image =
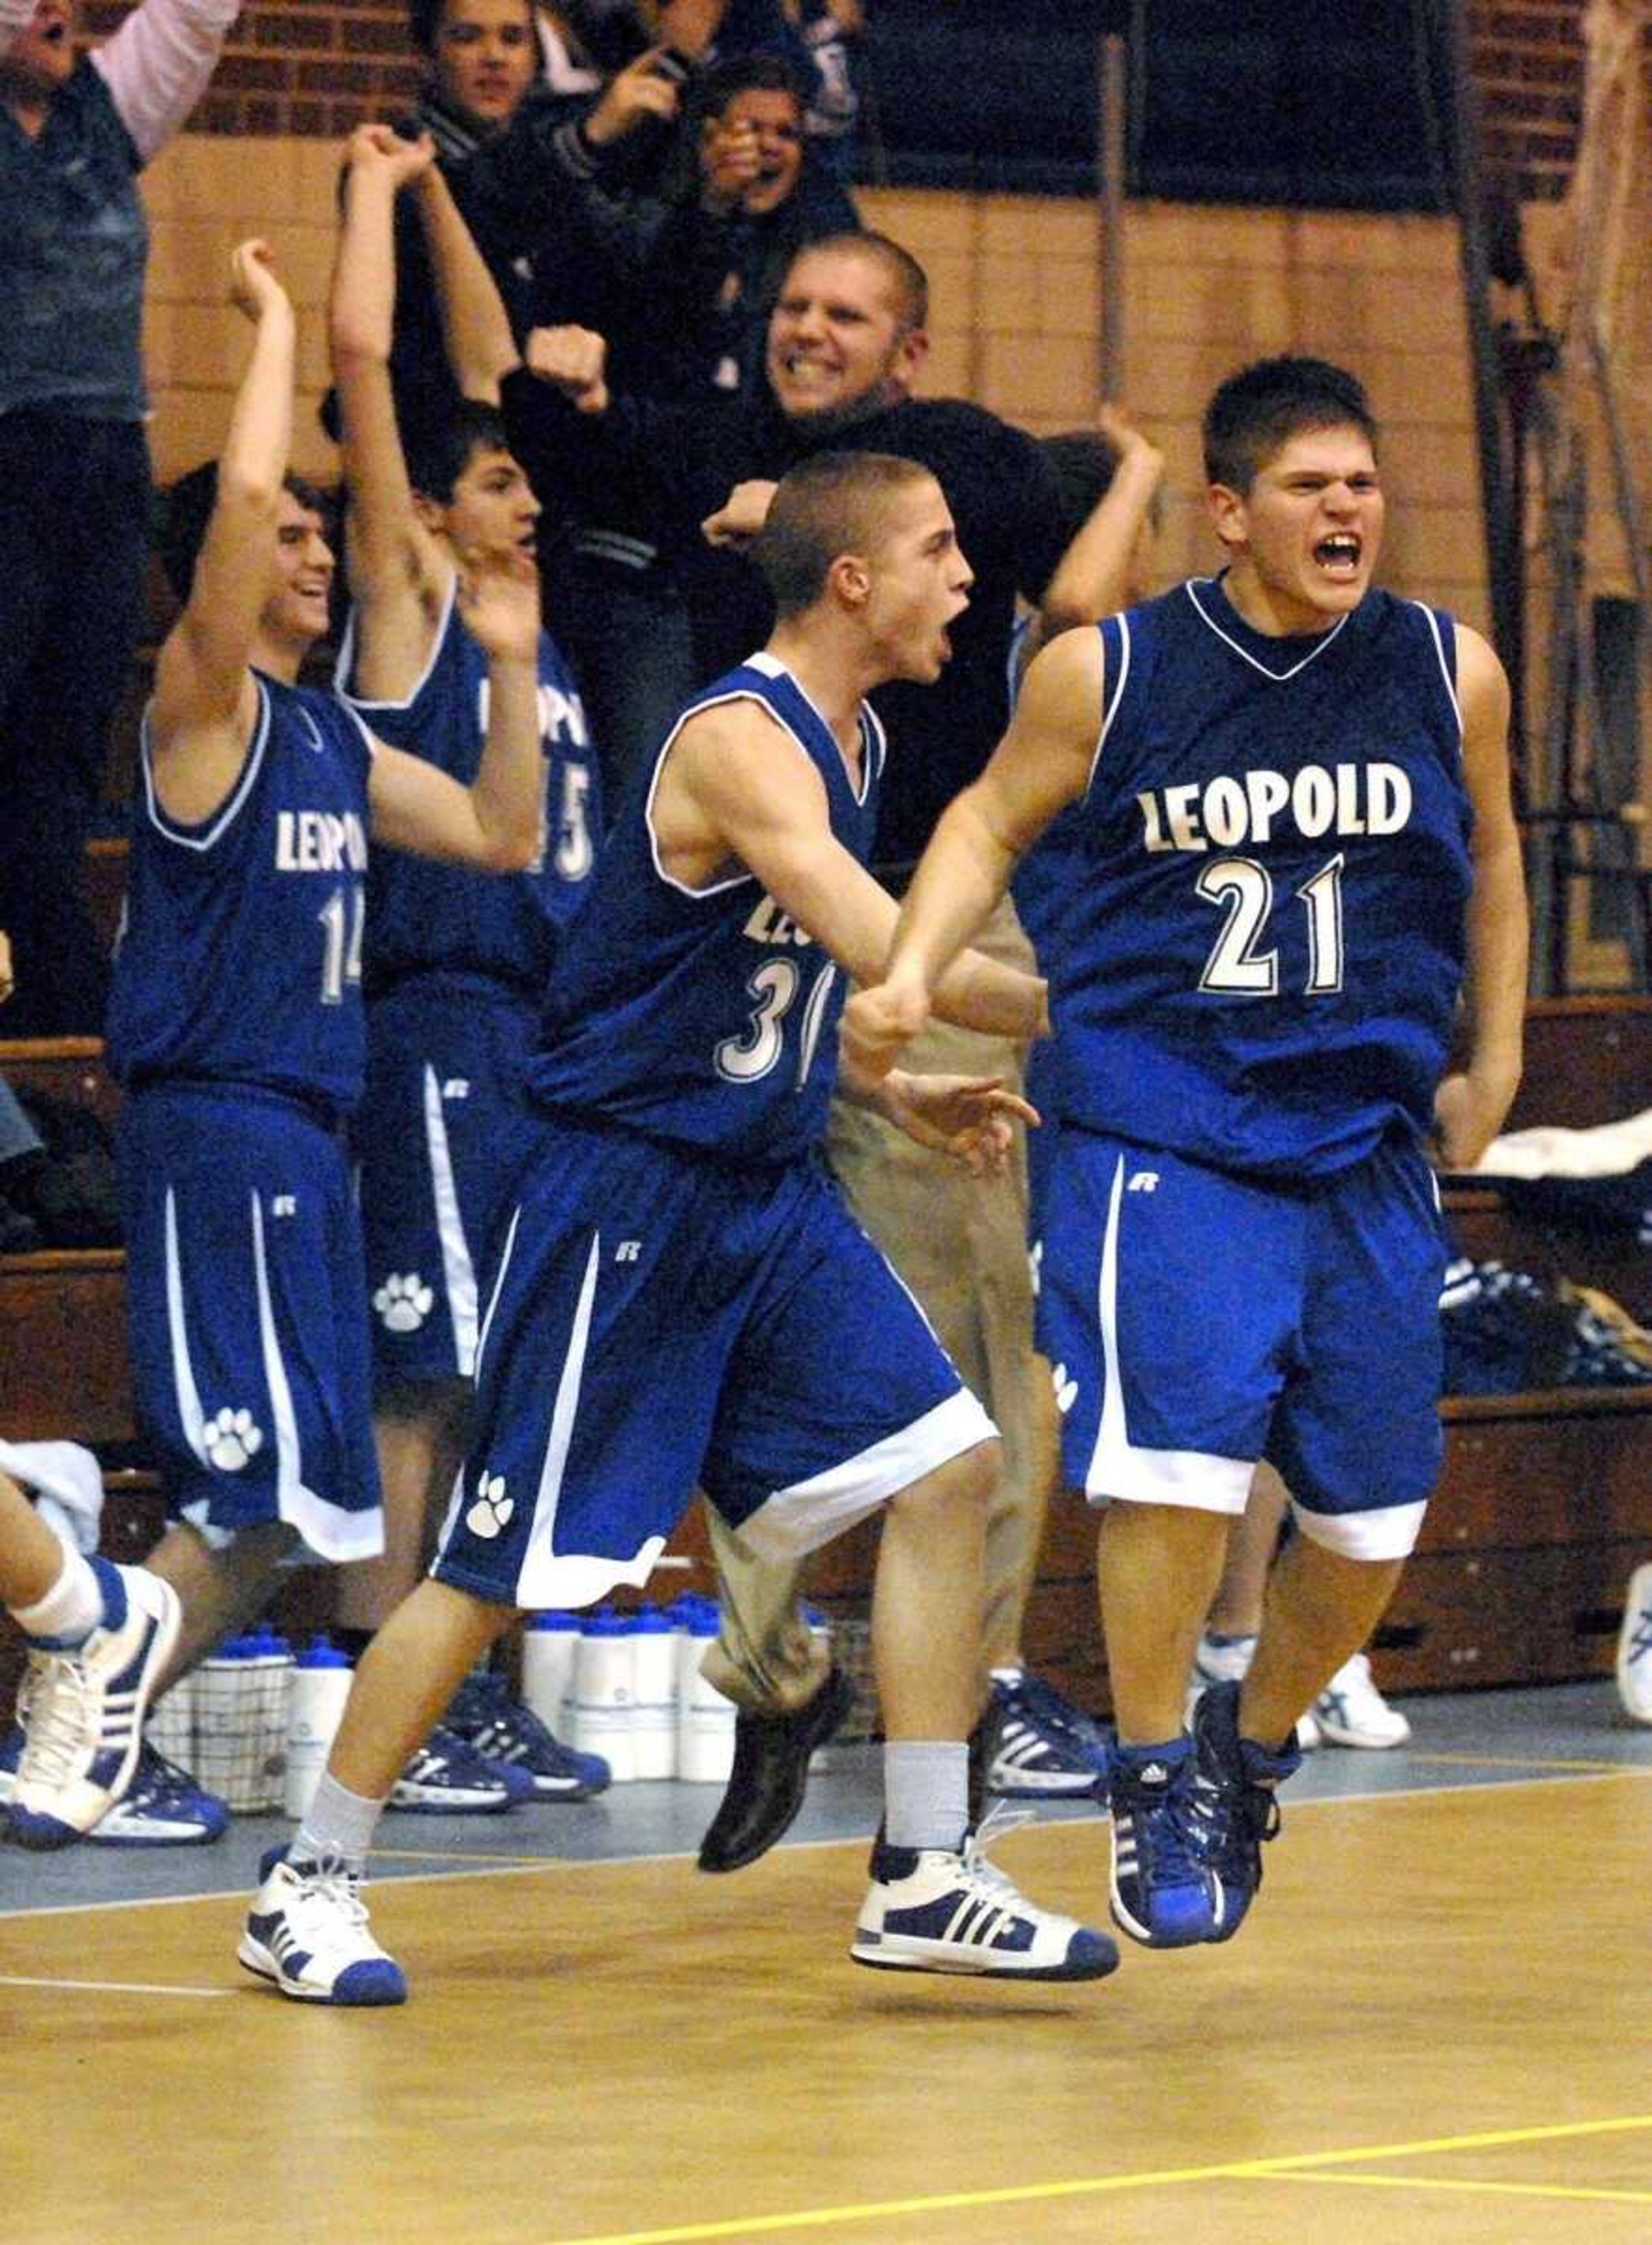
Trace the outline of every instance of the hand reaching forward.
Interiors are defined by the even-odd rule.
[[[1001,1078],[976,1078],[948,1075],[918,1075],[894,1068],[883,1080],[880,1112],[914,1143],[949,1156],[975,1177],[1001,1175],[1007,1166],[1014,1143],[1014,1122],[1037,1128],[1042,1118],[1028,1101],[1003,1089]]]
[[[886,982],[856,990],[849,999],[842,1018],[840,1035],[845,1050],[854,1068],[872,1078],[886,1077],[896,1063],[902,1050],[927,1023],[932,1008],[923,990]]]

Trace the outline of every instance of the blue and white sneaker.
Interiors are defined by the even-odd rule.
[[[998,1737],[989,1777],[989,1791],[1000,1796],[1046,1799],[1093,1796],[1106,1777],[1109,1739],[1098,1725],[1047,1683],[1022,1671],[995,1671],[991,1683],[999,1716]]]
[[[1202,1695],[1194,1717],[1194,1742],[1201,1780],[1215,1796],[1215,1844],[1212,1858],[1220,1886],[1224,1903],[1220,1926],[1207,1938],[1225,1941],[1236,1933],[1262,1881],[1261,1846],[1277,1835],[1281,1819],[1275,1787],[1301,1767],[1302,1753],[1294,1738],[1276,1751],[1241,1735],[1238,1729],[1239,1684],[1225,1683],[1212,1686]]]
[[[17,1712],[26,1734],[9,1811],[10,1835],[25,1848],[45,1851],[67,1846],[94,1828],[130,1786],[140,1752],[144,1713],[176,1640],[181,1615],[177,1593],[149,1570],[92,1559],[105,1602],[104,1622],[79,1645],[60,1645],[30,1639],[28,1671],[18,1695]]]
[[[578,1752],[561,1742],[536,1713],[512,1695],[506,1676],[491,1673],[466,1678],[445,1713],[444,1727],[466,1741],[487,1761],[526,1774],[531,1780],[530,1800],[580,1801],[606,1789],[611,1781],[609,1764],[599,1755]]]
[[[341,2006],[366,2007],[399,2004],[407,2001],[407,1981],[401,1969],[373,1939],[360,1893],[360,1876],[337,1862],[293,1863],[282,1847],[267,1853],[260,1866],[261,1883],[238,1945],[238,1960],[247,1969],[274,1984],[282,1994],[297,2000]]]
[[[228,1805],[201,1787],[188,1772],[163,1756],[146,1740],[142,1744],[128,1790],[85,1838],[89,1846],[156,1847],[208,1844],[221,1837],[230,1821]],[[0,1744],[0,1805],[10,1801],[24,1742],[23,1729],[14,1726]]]
[[[392,1787],[386,1804],[389,1809],[434,1814],[500,1814],[534,1796],[534,1780],[528,1773],[488,1760],[470,1743],[445,1725],[438,1726],[411,1757]]]
[[[880,1837],[872,1852],[871,1883],[850,1952],[853,1960],[873,1968],[1041,1981],[1087,1980],[1104,1977],[1118,1967],[1118,1950],[1107,1936],[1038,1907],[1023,1897],[1007,1875],[986,1860],[986,1846],[1027,1818],[996,1812],[977,1830],[966,1834],[959,1851],[899,1849]]]
[[[1201,1778],[1192,1740],[1186,1737],[1154,1746],[1114,1746],[1108,1787],[1112,1826],[1110,1911],[1116,1924],[1134,1940],[1156,1949],[1185,1946],[1223,1937],[1224,1897],[1212,1860],[1215,1835],[1214,1804]]]

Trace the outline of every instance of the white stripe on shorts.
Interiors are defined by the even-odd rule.
[[[475,1370],[478,1337],[478,1286],[473,1262],[466,1236],[454,1176],[438,1077],[428,1061],[424,1069],[424,1102],[426,1143],[447,1302],[453,1335],[457,1373],[468,1378]]]
[[[1121,1155],[1114,1170],[1101,1262],[1098,1307],[1104,1359],[1104,1390],[1098,1434],[1085,1480],[1085,1496],[1093,1502],[1118,1500],[1173,1505],[1237,1516],[1245,1512],[1254,1462],[1192,1452],[1147,1449],[1132,1445],[1129,1438],[1121,1374],[1118,1312],[1118,1250],[1125,1163]]]
[[[1329,1515],[1309,1509],[1292,1497],[1291,1510],[1295,1525],[1308,1539],[1345,1557],[1369,1563],[1408,1558],[1416,1545],[1426,1509],[1425,1501],[1348,1514]]]
[[[602,1256],[602,1235],[594,1234],[553,1409],[533,1522],[516,1590],[517,1604],[528,1610],[590,1604],[619,1583],[640,1586],[648,1579],[665,1547],[663,1536],[650,1537],[629,1561],[588,1555],[553,1553],[552,1546],[561,1489],[577,1413]]]
[[[773,1493],[740,1527],[739,1534],[760,1557],[777,1560],[800,1557],[867,1517],[903,1489],[979,1444],[996,1438],[997,1429],[973,1393],[962,1387],[912,1424],[874,1444],[836,1467]]]

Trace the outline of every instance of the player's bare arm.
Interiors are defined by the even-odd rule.
[[[256,240],[240,244],[232,257],[230,299],[254,326],[254,341],[218,466],[215,508],[196,566],[188,601],[160,653],[149,728],[155,783],[163,810],[174,820],[192,824],[208,818],[235,788],[250,742],[257,696],[249,666],[267,584],[289,451],[296,323],[290,301],[275,275],[268,245]]]
[[[1479,633],[1458,626],[1458,687],[1463,717],[1464,774],[1475,818],[1471,844],[1474,878],[1467,919],[1467,967],[1465,993],[1470,1034],[1466,1066],[1441,1082],[1436,1099],[1438,1155],[1443,1166],[1458,1170],[1473,1166],[1500,1129],[1519,1083],[1528,965],[1528,919],[1519,837],[1513,812],[1507,744],[1510,698],[1507,681],[1496,655]]]
[[[395,296],[394,211],[397,195],[432,166],[435,144],[427,137],[411,144],[383,125],[365,125],[350,139],[329,310],[330,349],[342,426],[342,458],[349,502],[346,563],[356,616],[356,691],[370,702],[406,699],[422,673],[452,577],[452,566],[415,510],[398,425],[390,373]]]
[[[1010,727],[981,777],[955,799],[936,826],[902,906],[886,968],[877,980],[852,997],[846,1013],[846,1035],[863,1068],[887,1069],[934,1012],[940,981],[1001,899],[1017,861],[1063,807],[1080,796],[1087,784],[1101,726],[1104,664],[1098,633],[1064,634],[1040,654],[1029,669]]]
[[[430,256],[449,365],[463,396],[497,405],[503,379],[522,363],[499,289],[439,168],[433,164],[421,173],[411,189]]]
[[[539,587],[537,571],[527,555],[461,554],[459,588],[462,620],[489,657],[488,728],[478,777],[468,789],[420,757],[378,743],[369,777],[369,802],[374,837],[392,845],[489,872],[519,872],[532,863],[541,841],[542,756],[538,702]]]
[[[698,889],[743,868],[759,880],[775,902],[822,945],[853,980],[863,981],[880,973],[898,914],[894,901],[832,834],[826,790],[818,773],[779,726],[754,703],[734,702],[705,711],[685,724],[668,758],[655,799],[654,821],[662,866],[670,878]],[[990,1034],[1027,1036],[1038,1034],[1046,1019],[1044,983],[1039,980],[970,953],[937,994],[936,1008],[943,1017]]]

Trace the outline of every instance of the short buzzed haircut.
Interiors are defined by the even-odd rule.
[[[928,315],[928,281],[924,269],[913,254],[888,236],[874,231],[847,231],[809,241],[798,253],[799,257],[818,254],[858,253],[878,265],[882,272],[902,334],[927,328]]]
[[[187,472],[158,495],[152,516],[153,541],[172,589],[180,604],[188,601],[196,566],[217,501],[218,463],[210,460]],[[330,537],[335,503],[328,495],[299,476],[289,472],[283,478],[283,488],[303,506],[319,515]]]
[[[1363,386],[1354,375],[1331,363],[1309,356],[1283,355],[1256,362],[1227,378],[1214,394],[1205,413],[1202,430],[1206,477],[1210,483],[1221,485],[1242,495],[1249,491],[1257,473],[1297,434],[1350,425],[1364,434],[1376,452],[1379,427]]]
[[[934,481],[930,471],[915,461],[875,452],[835,451],[819,454],[795,466],[781,481],[751,553],[773,598],[778,620],[792,617],[812,607],[824,592],[833,563],[845,554],[874,555],[883,539],[896,501],[917,484]]]

